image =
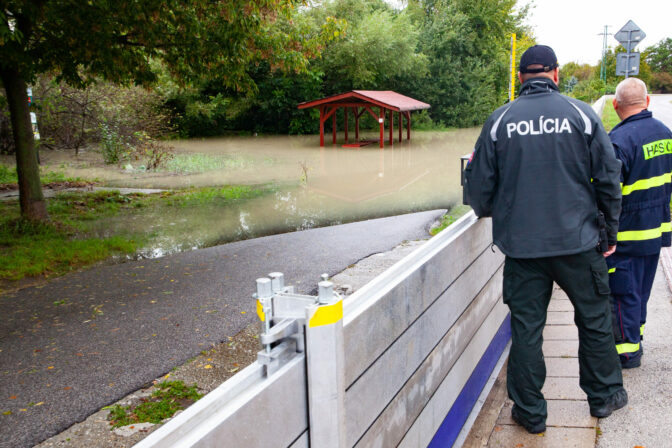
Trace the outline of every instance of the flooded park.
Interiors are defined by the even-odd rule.
[[[178,140],[169,142],[175,154],[163,170],[149,172],[103,164],[97,151],[83,152],[76,158],[69,152],[41,150],[43,165],[63,171],[69,176],[98,180],[100,186],[163,189],[236,185],[270,186],[268,193],[244,201],[210,202],[197,206],[141,209],[131,217],[105,217],[92,226],[98,236],[106,236],[119,230],[148,232],[151,236],[149,245],[141,250],[139,256],[153,258],[171,253],[267,235],[431,209],[451,207],[461,200],[460,175],[460,156],[471,152],[480,130],[474,128],[437,132],[415,132],[410,140],[396,141],[380,150],[378,143],[358,148],[344,148],[341,141],[320,147],[318,136],[257,136]]]

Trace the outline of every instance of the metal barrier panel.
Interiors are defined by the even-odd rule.
[[[439,383],[434,380],[436,376],[445,376],[501,295],[501,277],[502,253],[490,249],[489,219],[475,222],[471,213],[464,221],[471,224],[452,238],[447,238],[438,245],[432,240],[435,250],[426,254],[415,253],[398,263],[412,262],[394,278],[394,286],[380,294],[352,319],[346,314],[346,378],[355,378],[346,391],[346,421],[348,446],[392,446],[399,442]],[[381,352],[363,372],[347,370],[366,364],[352,357],[357,354],[367,356]],[[457,250],[461,255],[459,261],[450,256]],[[358,334],[353,328],[366,331],[365,335]],[[380,344],[380,340],[389,340],[394,335],[393,341]],[[436,364],[442,361],[441,370]],[[357,298],[355,293],[349,301]]]
[[[392,399],[388,399],[391,391],[378,392],[382,397],[377,399],[372,394],[366,393],[366,402],[358,396],[367,388],[380,389],[375,386],[376,375],[367,375],[346,393],[346,405],[348,421],[348,436],[353,438],[357,446],[365,447],[374,446],[384,447],[397,445],[423,410],[445,378],[463,354],[464,350],[483,324],[490,312],[497,304],[501,295],[502,270],[500,268],[462,313],[459,318],[430,350],[420,365],[407,368],[398,365],[403,362],[404,353],[400,353],[389,367],[391,373],[398,369],[404,371],[412,370],[410,375],[405,375],[397,391],[392,392]],[[430,316],[440,320],[443,314],[440,310],[435,315],[435,310],[428,310],[427,319],[419,319],[414,326],[419,331],[427,330],[432,331],[442,327],[434,322],[429,322]],[[382,358],[367,372],[378,373],[378,382],[387,383],[390,375],[383,374],[388,360]],[[365,416],[359,417],[366,422],[356,422],[353,416],[358,405],[367,411]],[[384,375],[385,381],[380,381],[380,375]],[[363,430],[367,431],[357,440]],[[404,352],[403,348],[397,352]]]
[[[305,362],[305,357],[300,353],[267,379],[264,373],[264,367],[256,362],[245,369],[195,403],[178,416],[151,434],[147,438],[135,445],[136,448],[155,448],[210,447],[237,446],[249,448],[272,448],[301,447],[300,442],[308,427]]]
[[[468,346],[433,395],[419,416],[413,423],[409,430],[399,445],[399,447],[415,448],[428,446],[446,416],[490,343],[509,313],[508,307],[499,300],[476,334],[469,342]]]
[[[272,279],[257,279],[258,313],[266,325],[260,339],[265,346],[258,360],[149,436],[135,447],[214,447],[227,446],[297,448],[316,446],[425,446],[430,442],[483,356],[509,311],[500,300],[503,256],[491,246],[491,220],[477,220],[472,211],[344,301],[333,295],[332,284],[325,279],[321,282],[318,297],[296,295],[290,287],[286,287],[281,273],[268,274]]]
[[[491,220],[477,220],[474,214],[470,212],[445,230],[345,300],[344,313],[346,361],[346,383],[349,387],[464,271],[491,243]]]

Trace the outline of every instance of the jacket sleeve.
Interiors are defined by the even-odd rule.
[[[492,215],[493,203],[498,181],[498,175],[495,151],[495,143],[491,138],[489,134],[490,124],[488,119],[477,141],[475,149],[471,161],[466,168],[465,179],[465,187],[468,200],[475,213],[479,217],[488,217]]]
[[[607,227],[608,245],[615,245],[617,241],[618,223],[621,210],[621,188],[620,184],[621,170],[621,163],[616,157],[615,152],[609,138],[600,122],[595,122],[595,133],[590,144],[591,172],[592,182],[596,195],[597,207],[604,214]]]

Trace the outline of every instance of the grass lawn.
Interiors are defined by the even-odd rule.
[[[606,131],[609,132],[621,121],[613,107],[612,101],[610,99],[606,99],[602,115],[602,121]]]
[[[18,201],[0,201],[0,280],[19,280],[27,276],[56,276],[90,265],[117,255],[132,255],[150,238],[149,230],[132,233],[123,229],[113,230],[103,238],[90,236],[91,223],[113,216],[131,217],[147,207],[173,207],[206,206],[215,202],[219,204],[250,199],[274,191],[272,186],[226,186],[172,191],[152,195],[136,194],[122,195],[115,191],[81,192],[66,192],[46,200],[50,221],[43,223],[32,223],[21,219]]]

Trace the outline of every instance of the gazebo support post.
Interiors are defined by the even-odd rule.
[[[388,112],[389,120],[389,144],[393,146],[393,137],[394,125],[393,120],[394,122],[393,110],[389,108]]]
[[[320,146],[324,148],[324,116],[325,110],[324,106],[319,108],[320,116]]]
[[[345,137],[345,142],[347,145],[348,141],[348,116],[350,108],[349,107],[345,107],[344,110],[344,117]]]
[[[360,118],[358,107],[356,107],[354,108],[355,116],[355,141],[358,142],[359,142],[359,116]]]
[[[400,142],[402,141],[402,137],[403,121],[402,114],[401,110],[398,114],[398,141]]]
[[[381,149],[384,148],[384,122],[385,116],[383,107],[380,107],[379,119],[380,131],[379,146]]]
[[[407,121],[406,124],[407,136],[407,140],[410,140],[411,138],[411,120],[410,111],[407,111],[406,113],[406,117]]]

